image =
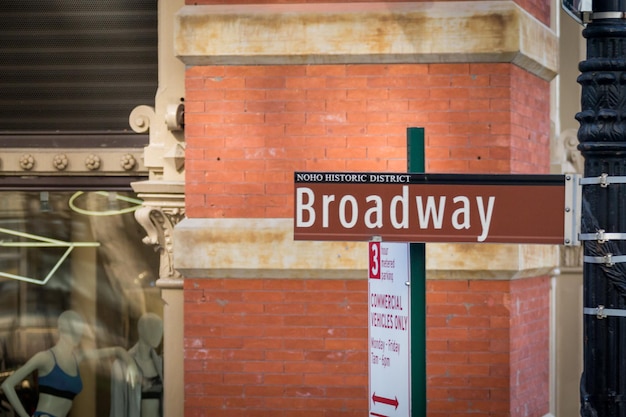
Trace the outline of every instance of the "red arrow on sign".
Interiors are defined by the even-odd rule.
[[[395,406],[396,410],[399,404],[397,398],[392,399],[384,397],[378,396],[374,393],[372,397],[374,404],[377,402],[389,405]]]
[[[388,417],[388,416],[380,414],[374,412],[370,412],[371,417],[372,416],[379,417]]]

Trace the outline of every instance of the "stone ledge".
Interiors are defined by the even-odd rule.
[[[193,278],[269,278],[364,279],[367,275],[367,242],[329,242],[293,241],[293,219],[185,219],[176,226],[174,232],[174,267],[186,277]],[[558,265],[558,246],[548,245],[485,244],[426,244],[427,279],[513,279],[550,274]]]
[[[176,15],[174,52],[186,65],[352,64],[419,63],[513,63],[546,80],[553,79],[558,69],[558,39],[554,32],[511,1],[453,1],[447,2],[316,4],[246,5],[184,6]]]

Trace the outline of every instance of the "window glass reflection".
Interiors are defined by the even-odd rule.
[[[0,192],[0,382],[38,352],[51,348],[57,340],[57,320],[63,311],[76,310],[83,316],[89,327],[81,343],[82,349],[116,346],[129,349],[139,341],[138,319],[149,312],[162,317],[162,301],[155,283],[158,276],[158,253],[142,242],[145,232],[134,219],[134,212],[141,203],[132,192],[28,191]],[[76,397],[70,415],[95,416],[108,416],[110,407],[110,360],[80,365],[86,389]],[[35,379],[26,382],[20,391],[24,403],[34,407],[37,390]]]

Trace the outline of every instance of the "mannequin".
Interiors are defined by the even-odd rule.
[[[125,377],[131,386],[138,382],[139,370],[125,350],[119,347],[114,347],[84,351],[77,349],[81,341],[85,328],[85,324],[81,316],[75,311],[69,310],[62,313],[58,319],[59,340],[51,349],[37,353],[20,368],[7,378],[0,387],[4,392],[16,415],[22,417],[30,417],[20,400],[14,387],[35,371],[38,371],[39,399],[33,417],[66,417],[72,406],[74,397],[82,390],[82,381],[80,377],[79,366],[84,359],[98,359],[108,357],[116,357],[129,364]]]
[[[154,350],[160,345],[163,334],[163,325],[160,317],[152,313],[146,313],[138,320],[138,332],[139,340],[128,352],[140,370],[140,383],[135,386],[131,386],[124,381],[125,367],[123,362],[117,360],[113,365],[111,383],[111,406],[110,417],[162,417],[163,368],[162,359]]]

